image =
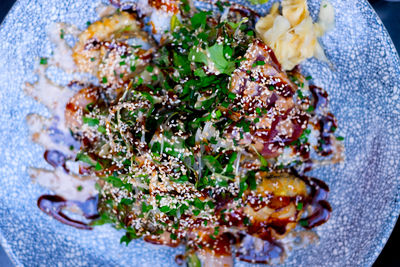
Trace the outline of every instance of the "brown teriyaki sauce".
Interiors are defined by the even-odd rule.
[[[302,226],[307,229],[311,229],[315,227],[323,224],[329,220],[332,209],[327,199],[328,198],[329,188],[326,183],[321,180],[311,177],[303,176],[302,178],[311,189],[310,196],[307,202],[311,210],[306,218],[302,219]]]
[[[318,127],[320,134],[320,138],[318,142],[318,153],[322,156],[330,156],[333,152],[333,146],[332,142],[333,134],[338,126],[337,121],[333,114],[326,111],[328,104],[328,93],[323,89],[313,85],[309,87],[313,97],[313,105],[314,111],[318,119]]]

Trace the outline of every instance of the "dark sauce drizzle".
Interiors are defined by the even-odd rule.
[[[318,153],[323,156],[330,156],[333,152],[332,138],[335,131],[337,127],[337,121],[333,114],[329,112],[325,112],[328,105],[328,93],[323,89],[317,86],[311,85],[310,90],[313,96],[313,105],[315,114],[319,117],[318,126],[319,126],[320,136],[318,149]]]
[[[175,256],[175,260],[176,264],[181,265],[183,265],[186,261],[186,256],[181,254],[179,254]]]
[[[65,168],[66,157],[62,152],[55,150],[46,150],[44,154],[44,157],[47,162],[52,166],[55,168],[61,166]]]
[[[67,200],[59,196],[55,195],[42,195],[38,200],[37,204],[40,209],[47,214],[51,216],[62,223],[72,226],[79,229],[91,230],[93,228],[86,223],[72,219],[63,213],[63,209],[67,207],[76,206],[80,209],[86,219],[94,220],[99,217],[97,208],[98,200],[98,196],[92,197],[84,202]],[[44,154],[44,158],[49,164],[55,168],[62,166],[67,173],[69,171],[66,167],[66,162],[67,158],[62,152],[55,150],[46,150]]]
[[[301,178],[308,184],[311,189],[310,197],[307,203],[311,209],[310,213],[307,217],[301,220],[304,222],[303,227],[307,229],[311,229],[324,223],[328,221],[330,217],[330,213],[332,212],[332,208],[327,200],[329,191],[329,188],[326,183],[318,179],[310,177],[304,176]]]
[[[85,218],[91,220],[95,219],[99,217],[97,209],[98,200],[98,196],[92,197],[84,202],[66,200],[60,196],[54,195],[42,195],[37,202],[38,207],[45,213],[49,215],[64,224],[80,229],[88,230],[92,230],[92,228],[89,224],[69,218],[63,211],[64,208],[73,206],[77,206],[82,212]]]

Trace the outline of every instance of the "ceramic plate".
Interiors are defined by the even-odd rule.
[[[285,266],[370,266],[381,250],[391,232],[400,210],[400,68],[399,59],[392,43],[379,18],[365,0],[331,0],[336,10],[336,28],[325,36],[322,41],[333,67],[310,59],[302,66],[305,74],[313,76],[315,84],[323,86],[330,94],[330,106],[339,121],[339,134],[345,136],[346,160],[343,164],[318,169],[312,174],[327,182],[331,188],[330,199],[333,209],[331,220],[315,230],[320,237],[319,244],[295,251],[285,262]],[[91,231],[78,230],[62,224],[41,212],[36,205],[37,198],[47,191],[37,185],[31,183],[27,171],[28,166],[47,166],[43,158],[43,149],[30,141],[25,118],[28,113],[48,114],[45,108],[26,96],[21,89],[23,82],[36,80],[33,70],[40,56],[50,56],[51,45],[46,36],[46,29],[54,22],[71,22],[83,28],[87,21],[96,19],[95,8],[100,2],[84,0],[22,0],[17,2],[1,27],[0,34],[0,215],[1,243],[17,266],[175,266],[174,256],[183,250],[153,245],[139,241],[132,242],[128,247],[119,243],[121,233],[108,226],[103,226]],[[309,0],[311,12],[316,16],[319,6],[319,0]],[[259,12],[266,12],[273,1],[262,8],[256,7]]]

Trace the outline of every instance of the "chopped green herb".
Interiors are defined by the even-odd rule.
[[[187,267],[201,267],[201,263],[199,259],[196,254],[197,253],[192,253],[187,256]]]
[[[235,63],[227,61],[224,55],[223,48],[223,46],[219,44],[214,44],[213,46],[208,48],[208,51],[210,55],[210,59],[214,62],[215,66],[219,71],[228,75],[230,75],[233,71],[235,67]]]
[[[97,129],[100,133],[105,134],[106,134],[106,128],[104,126],[100,125]]]
[[[48,63],[48,59],[46,58],[41,58],[40,60],[40,64],[43,65],[47,65]]]
[[[121,204],[126,205],[132,205],[134,202],[132,199],[122,198],[120,202]]]
[[[153,66],[149,65],[146,67],[146,70],[149,72],[153,72],[154,68]]]
[[[83,117],[83,123],[87,124],[92,127],[99,125],[99,119],[95,118]]]
[[[267,167],[268,166],[268,162],[267,161],[264,157],[260,155],[259,157],[261,164],[263,167]]]
[[[198,49],[196,48],[192,48],[188,56],[189,60],[194,62],[201,63],[205,64],[206,65],[208,64],[208,60],[206,55],[205,53],[196,51]]]
[[[186,175],[182,175],[179,179],[173,181],[179,183],[183,183],[188,182],[188,177]]]
[[[80,161],[84,162],[94,167],[96,164],[96,163],[92,158],[87,155],[80,152],[80,153],[77,154],[76,158],[79,162]]]
[[[121,179],[118,178],[114,176],[110,176],[103,179],[105,180],[105,181],[111,184],[115,187],[119,188],[123,187],[124,184]]]
[[[197,69],[194,71],[194,75],[198,76],[199,77],[205,77],[206,75],[203,69]]]
[[[206,24],[206,17],[209,12],[207,12],[201,11],[201,12],[194,14],[192,18],[191,19],[191,23],[194,29],[196,29],[200,27],[204,28]]]
[[[297,90],[297,94],[300,99],[304,99],[304,98],[303,94],[301,90]]]
[[[299,224],[303,227],[308,227],[308,225],[309,225],[307,220],[303,219],[302,218],[299,222]]]
[[[145,202],[142,202],[142,212],[145,213],[146,213],[153,209],[153,206],[149,204],[148,206]]]
[[[177,16],[175,15],[174,15],[171,17],[170,24],[171,25],[170,28],[173,33],[174,30],[182,25]]]
[[[230,92],[228,95],[228,98],[232,100],[233,100],[237,97],[236,96],[235,94]]]
[[[205,202],[204,204],[200,199],[196,198],[193,203],[193,204],[197,209],[202,210],[203,210],[205,206]]]
[[[98,171],[102,170],[102,167],[98,161],[95,166],[95,170]]]
[[[300,201],[297,205],[297,210],[299,211],[303,209],[303,203],[301,202]]]
[[[170,211],[171,209],[171,208],[167,206],[163,206],[159,208],[160,211],[164,213],[166,213]]]
[[[199,210],[193,210],[193,214],[196,216],[198,216],[199,215],[201,211]]]

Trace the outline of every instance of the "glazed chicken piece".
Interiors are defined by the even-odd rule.
[[[135,16],[127,12],[121,12],[105,18],[92,24],[84,31],[79,35],[79,39],[73,50],[73,58],[80,71],[88,72],[97,77],[103,86],[108,86],[113,85],[118,86],[129,80],[142,71],[149,61],[154,50],[150,49],[151,43],[146,32],[141,30],[141,24],[137,21]]]
[[[284,256],[283,249],[277,242],[295,228],[307,207],[311,190],[301,178],[286,172],[278,173],[257,172],[256,179],[261,181],[255,190],[246,190],[242,198],[245,207],[238,208],[236,202],[229,201],[220,208],[218,229],[211,223],[192,230],[193,234],[189,234],[189,239],[192,239],[194,243],[200,245],[201,249],[197,249],[200,257],[204,262],[210,264],[204,266],[233,266],[229,264],[232,260],[230,256],[232,246],[236,245],[236,251],[239,259],[247,262],[270,263],[272,259],[277,260]]]
[[[255,40],[249,47],[239,68],[233,72],[230,91],[236,95],[235,102],[229,108],[228,116],[236,122],[232,126],[227,129],[225,133],[227,137],[235,139],[240,145],[247,146],[251,146],[259,153],[267,158],[276,157],[283,152],[283,147],[296,140],[307,126],[309,115],[305,112],[293,101],[293,97],[297,89],[296,85],[290,81],[287,75],[281,68],[272,50],[259,40]],[[240,125],[248,124],[249,128],[247,131]]]
[[[220,210],[231,210],[231,212],[224,212],[223,219],[219,221],[223,225],[235,226],[238,230],[245,231],[249,234],[264,240],[281,239],[296,226],[305,208],[310,196],[309,194],[310,190],[305,182],[300,178],[286,172],[278,172],[269,173],[260,171],[255,174],[255,179],[260,181],[255,190],[248,190],[243,193],[242,200],[244,204],[243,208],[237,208],[234,202],[229,202]],[[246,216],[248,220],[247,224],[244,220]]]
[[[262,180],[255,190],[250,192],[244,197],[247,204],[244,208],[244,214],[249,218],[250,226],[246,229],[247,235],[245,235],[238,247],[237,253],[240,260],[249,262],[266,263],[278,262],[284,258],[284,251],[278,240],[280,240],[296,227],[305,209],[309,196],[309,190],[305,182],[301,179],[295,176],[285,172],[281,173],[272,173],[260,172],[255,175]]]
[[[244,208],[244,213],[250,218],[251,226],[248,230],[249,233],[264,240],[277,239],[281,239],[290,231],[295,228],[303,212],[302,206],[307,197],[307,187],[304,181],[297,177],[286,173],[273,173],[259,172],[256,177],[261,177],[262,181],[257,187],[255,191],[251,191],[245,197],[246,206]]]

